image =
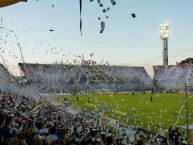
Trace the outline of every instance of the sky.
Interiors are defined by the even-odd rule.
[[[18,65],[16,64],[22,61],[20,51],[17,42],[19,43],[26,63],[52,63],[56,61],[71,61],[77,57],[74,56],[84,55],[85,59],[89,59],[89,54],[94,53],[93,59],[100,63],[102,60],[107,61],[112,65],[144,66],[149,74],[149,75],[153,75],[152,66],[155,65],[162,65],[162,42],[160,39],[160,24],[168,21],[170,34],[168,49],[169,65],[175,64],[188,57],[193,57],[193,43],[192,39],[193,33],[193,21],[192,17],[193,13],[193,0],[115,0],[116,4],[113,7],[110,0],[100,0],[103,4],[103,8],[99,7],[97,0],[90,2],[90,0],[83,0],[82,11],[82,31],[83,35],[80,34],[80,15],[79,0],[29,0],[26,3],[22,2],[6,7],[0,8],[0,16],[2,19],[1,27],[3,25],[6,29],[13,30],[17,37],[17,41],[14,34],[5,30],[0,31],[0,38],[2,38],[0,46],[3,59],[0,59],[0,63],[4,63],[3,58],[8,66]],[[100,34],[100,21],[105,21],[105,27],[104,32]],[[105,13],[101,10],[110,6],[110,10]],[[136,13],[136,18],[132,18],[131,13]],[[104,18],[109,15],[109,18]],[[101,20],[98,19],[100,16]]]

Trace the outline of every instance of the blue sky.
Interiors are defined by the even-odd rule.
[[[90,0],[83,0],[83,8],[82,12],[83,26],[83,36],[80,35],[79,26],[79,0],[28,0],[28,3],[19,3],[8,7],[0,8],[0,16],[3,20],[4,26],[15,31],[22,49],[24,56],[26,62],[37,63],[50,63],[56,61],[64,61],[74,59],[73,55],[83,55],[87,58],[89,58],[89,53],[94,52],[94,58],[98,63],[102,60],[108,61],[111,65],[145,66],[146,69],[152,73],[151,69],[153,65],[162,65],[162,44],[160,39],[159,28],[161,23],[168,22],[170,27],[169,50],[169,64],[175,64],[183,59],[193,56],[193,43],[192,39],[193,33],[193,21],[192,17],[193,13],[193,0],[116,0],[117,4],[114,6],[111,5],[110,0],[100,0],[104,4],[104,8],[111,7],[110,11],[104,14],[98,5],[97,0],[90,2]],[[2,54],[8,65],[16,64],[21,61],[19,50],[15,42],[9,42],[11,43],[2,45],[4,51]],[[100,22],[97,17],[101,17],[105,22],[106,26],[103,33],[99,35],[100,27]],[[13,35],[7,36],[0,36],[8,41],[14,39]],[[8,54],[13,53],[19,57],[17,59]],[[136,18],[131,17],[132,12],[136,14]],[[105,15],[109,15],[109,19],[105,19]],[[55,30],[53,32],[49,31],[51,29]],[[52,6],[54,3],[54,9]]]

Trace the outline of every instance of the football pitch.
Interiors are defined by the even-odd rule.
[[[96,113],[104,111],[104,116],[105,116],[127,123],[139,127],[146,129],[155,133],[160,132],[160,130],[168,130],[170,125],[174,125],[179,127],[186,124],[185,95],[183,94],[169,93],[151,94],[150,92],[146,92],[146,94],[136,93],[134,97],[131,93],[103,93],[84,95],[82,94],[78,96],[79,101],[77,101],[77,96],[67,95],[60,97],[60,102],[64,102],[64,98],[66,98],[75,106],[83,109],[84,108],[90,111],[95,111]],[[193,98],[190,98],[188,101],[189,124],[193,124]],[[152,103],[150,98],[152,95]],[[192,96],[189,93],[188,97]]]

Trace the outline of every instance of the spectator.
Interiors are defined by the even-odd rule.
[[[116,141],[114,140],[112,136],[108,136],[106,139],[105,145],[117,145]]]
[[[180,133],[177,126],[176,129],[174,131],[174,143],[175,145],[179,145],[180,136],[182,135]]]
[[[174,135],[174,133],[173,126],[170,126],[168,130],[169,136],[169,143],[173,145],[174,141],[174,137],[173,139]]]
[[[99,141],[96,140],[96,139],[98,132],[97,130],[93,129],[92,130],[90,134],[90,137],[85,140],[85,145],[96,145]]]
[[[137,141],[137,145],[144,145],[143,141],[140,139]]]
[[[49,135],[47,137],[46,135],[46,140],[50,143],[54,141],[57,141],[57,143],[60,143],[60,139],[59,136],[56,135],[56,127],[54,126],[52,127],[51,127],[49,131]]]

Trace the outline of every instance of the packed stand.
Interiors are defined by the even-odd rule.
[[[17,94],[1,92],[0,95],[0,145],[103,145],[118,145],[143,144],[143,141],[138,138],[136,139],[136,132],[135,128],[131,128],[128,133],[128,131],[117,132],[117,130],[113,129],[108,129],[104,126],[96,127],[91,123],[89,122],[87,117],[83,114],[73,115],[65,111],[64,106],[57,107],[52,105],[51,101],[45,101],[45,99],[39,99],[39,101],[35,99],[29,98],[24,97]]]

